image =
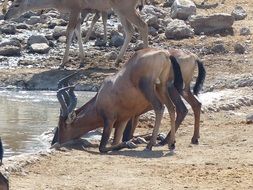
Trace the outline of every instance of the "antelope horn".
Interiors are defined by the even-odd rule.
[[[61,89],[57,91],[57,98],[61,106],[61,111],[60,115],[64,117],[66,117],[68,114],[67,105],[65,101],[65,99],[69,98],[67,97],[68,95],[66,91],[69,87],[64,87],[66,88],[61,88]]]
[[[80,71],[77,71],[63,78],[58,81],[58,89],[65,87],[67,87],[69,84],[69,80],[79,72]]]
[[[74,93],[75,84],[74,86],[70,86],[62,88],[57,92],[57,97],[61,106],[61,116],[65,117],[74,110],[77,104],[77,98]],[[67,103],[65,100],[67,97]]]
[[[69,99],[70,103],[68,107],[68,113],[71,113],[75,108],[77,104],[77,98],[75,94],[74,93],[75,85],[70,87],[68,92],[69,96]]]

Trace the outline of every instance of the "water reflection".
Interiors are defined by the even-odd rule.
[[[5,157],[16,155],[23,153],[29,153],[33,152],[49,147],[49,143],[45,142],[45,138],[42,137],[41,134],[46,131],[53,128],[57,125],[59,109],[59,105],[55,95],[57,92],[49,91],[5,91],[0,91],[0,103],[1,107],[0,112],[0,135],[3,141],[5,149]],[[80,105],[88,101],[95,94],[91,92],[77,92],[78,104]]]

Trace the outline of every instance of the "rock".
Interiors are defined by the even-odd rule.
[[[45,36],[41,35],[33,35],[29,37],[27,41],[27,45],[30,46],[33,44],[38,43],[47,43],[45,44],[49,45],[49,43]]]
[[[240,35],[246,36],[244,35],[251,35],[251,33],[250,28],[244,27],[240,29]]]
[[[227,53],[227,51],[224,45],[222,44],[218,44],[214,45],[211,49],[211,53],[222,53],[220,54],[224,53]]]
[[[250,114],[246,116],[246,123],[248,124],[252,124],[253,122],[253,114]]]
[[[153,27],[149,27],[148,29],[148,33],[153,36],[157,36],[158,35],[158,31]]]
[[[246,12],[242,7],[237,5],[234,9],[231,14],[234,18],[236,20],[242,20],[247,17],[247,13]]]
[[[19,41],[15,40],[11,40],[9,41],[5,41],[1,43],[0,44],[0,55],[5,56],[20,56],[21,52],[21,46]]]
[[[134,50],[137,51],[144,48],[144,44],[143,41],[139,40],[138,40],[135,45],[135,46]]]
[[[175,0],[171,8],[171,16],[172,18],[176,18],[184,20],[186,20],[189,16],[197,14],[196,13],[196,5],[190,0]]]
[[[68,23],[64,20],[62,19],[53,19],[55,20],[51,20],[48,24],[48,28],[51,29],[52,29],[56,26],[67,26]]]
[[[246,50],[245,46],[240,43],[236,43],[234,46],[234,49],[235,53],[242,54],[244,54]]]
[[[16,25],[16,28],[19,29],[29,29],[29,26],[28,25],[23,23],[20,23]]]
[[[163,5],[163,7],[171,7],[173,4],[175,0],[166,0]]]
[[[189,18],[189,23],[194,30],[195,34],[199,34],[203,32],[205,34],[215,33],[224,32],[224,30],[231,30],[234,22],[234,17],[231,16],[231,15],[223,13],[215,13],[217,14],[207,15],[209,16],[199,15],[194,15],[190,17]]]
[[[154,28],[159,29],[158,21],[158,17],[153,15],[151,15],[147,16],[147,18],[145,20],[148,25],[148,26],[152,26]]]
[[[152,5],[145,5],[141,12],[141,13],[145,15],[150,16],[152,15],[157,17],[160,18],[165,18],[167,15],[167,13],[161,9],[158,8]]]
[[[107,60],[116,60],[117,56],[117,53],[114,51],[108,53],[106,53],[105,56]]]
[[[4,16],[0,11],[0,20],[4,20]]]
[[[26,24],[32,25],[44,23],[47,21],[45,19],[40,17],[41,16],[34,16],[30,17],[27,21],[26,19]]]
[[[35,43],[30,46],[30,51],[33,53],[45,54],[49,52],[50,48],[48,44],[46,43]]]
[[[66,36],[66,27],[62,26],[56,26],[54,29],[53,34],[53,38],[56,39],[57,39],[61,36]]]
[[[102,40],[98,38],[98,39],[95,40],[95,46],[101,47],[105,47],[106,45],[106,41]]]
[[[194,32],[192,28],[190,26],[186,25],[184,21],[176,19],[171,22],[170,22],[166,28],[165,33],[166,38],[169,39],[180,39],[192,37],[194,36]]]
[[[33,17],[34,16],[38,16],[39,15],[38,12],[30,11],[26,12],[22,15],[22,16],[27,19]]]
[[[119,47],[123,45],[124,41],[124,37],[120,35],[113,35],[111,38],[110,42],[110,46],[112,46]]]
[[[16,33],[16,26],[11,24],[4,24],[6,25],[2,25],[0,28],[0,33],[9,34],[13,35],[14,34]]]
[[[66,43],[67,40],[66,36],[61,36],[58,38],[58,42],[62,43]]]

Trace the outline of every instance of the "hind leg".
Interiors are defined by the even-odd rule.
[[[118,122],[120,123],[115,123],[114,127],[115,127],[114,139],[112,145],[116,145],[120,143],[121,142],[124,130],[126,127],[127,122]]]
[[[117,57],[115,65],[118,66],[119,66],[119,64],[122,59],[129,44],[134,33],[134,29],[130,22],[127,20],[126,19],[124,15],[118,14],[119,17],[122,25],[123,25],[124,30],[125,34],[125,37],[123,45],[120,50],[118,57]]]
[[[156,143],[157,136],[159,131],[159,129],[164,111],[164,107],[163,105],[157,96],[157,94],[155,90],[155,84],[152,82],[155,80],[144,78],[143,77],[140,81],[139,86],[141,91],[146,98],[150,103],[155,112],[155,123],[154,127],[150,141],[145,149],[152,150],[152,148]]]
[[[184,98],[191,106],[193,110],[194,114],[194,132],[193,136],[191,140],[192,144],[197,144],[199,143],[200,133],[199,135],[200,121],[201,105],[202,105],[198,98],[191,93],[190,89],[186,91],[182,94]]]
[[[174,86],[175,85],[170,85],[172,86],[168,87],[168,92],[171,99],[176,108],[176,116],[175,127],[175,131],[177,131],[180,125],[184,119],[188,112],[188,110],[185,105],[180,96],[180,95]],[[165,139],[158,144],[163,145],[164,145],[168,143],[169,142],[170,132],[169,132]]]
[[[148,26],[146,22],[144,21],[143,20],[140,16],[136,11],[135,9],[134,11],[130,11],[129,14],[125,15],[128,21],[136,26],[140,34],[141,38],[142,39],[144,44],[144,48],[147,48],[148,46]]]
[[[170,150],[174,150],[175,148],[175,131],[176,133],[175,125],[175,121],[176,115],[175,106],[170,98],[169,93],[168,95],[167,86],[165,82],[164,84],[157,85],[157,89],[159,93],[160,98],[165,104],[169,112],[171,123],[171,127],[170,134],[168,136],[170,137],[167,142]]]

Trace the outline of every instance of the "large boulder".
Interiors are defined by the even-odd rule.
[[[194,15],[190,17],[189,18],[189,23],[192,28],[193,28],[195,33],[198,34],[203,33],[207,34],[219,32],[223,32],[226,30],[231,30],[234,22],[234,17],[231,16],[231,15],[223,13],[215,13],[217,14],[207,15],[209,16],[201,15]]]
[[[166,29],[165,31],[165,35],[167,39],[180,39],[192,37],[194,36],[194,32],[192,28],[185,23],[184,21],[176,19],[173,20],[173,21],[168,24]]]
[[[196,5],[190,0],[175,0],[171,8],[171,16],[172,18],[176,18],[184,20],[186,20],[189,16],[197,14],[196,13]]]

